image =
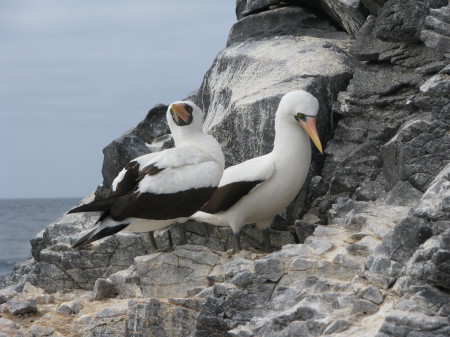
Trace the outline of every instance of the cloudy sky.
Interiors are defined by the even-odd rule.
[[[158,103],[169,103],[182,98],[200,85],[203,77],[216,55],[225,45],[230,28],[235,21],[235,0],[169,0],[165,1],[145,0],[39,0],[0,0],[0,7],[0,149],[0,198],[82,197],[92,192],[101,181],[102,148],[143,119],[150,108]]]

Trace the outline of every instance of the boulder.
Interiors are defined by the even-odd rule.
[[[72,301],[61,303],[61,305],[57,308],[57,312],[65,315],[76,314],[78,314],[79,313],[81,309],[81,305],[79,301],[75,300],[72,300]]]
[[[425,18],[429,12],[429,8],[427,1],[413,0],[409,1],[405,0],[389,0],[378,13],[378,16],[376,22],[375,34],[377,38],[385,41],[398,42],[416,42],[420,40],[420,32],[424,23]]]
[[[28,299],[24,300],[18,299],[14,299],[7,302],[6,303],[6,308],[8,312],[14,315],[18,315],[32,313],[37,313],[37,305],[35,300],[33,299]]]
[[[109,298],[115,297],[119,294],[113,282],[107,279],[100,278],[98,279],[97,279],[94,285],[93,292],[93,298],[96,300],[101,300]]]
[[[12,286],[1,289],[0,290],[0,304],[6,303],[7,301],[11,299],[17,295],[17,293]]]
[[[235,23],[232,28],[229,35],[227,45],[228,47],[249,40],[264,40],[271,36],[302,36],[306,35],[311,36],[323,36],[325,31],[331,36],[333,33],[336,37],[343,36],[329,21],[299,7],[282,7],[266,11],[259,12],[253,15],[247,16]]]
[[[446,53],[450,52],[450,38],[448,34],[450,22],[449,18],[450,16],[450,5],[449,4],[440,8],[432,8],[428,16],[426,16],[424,22],[424,26],[420,33],[420,39],[424,42],[426,46],[440,51]]]

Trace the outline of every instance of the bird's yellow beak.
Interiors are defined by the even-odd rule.
[[[180,118],[187,124],[189,121],[190,115],[185,109],[184,104],[180,103],[177,104],[173,103],[171,105],[171,109],[172,109],[174,113],[173,115],[175,119],[176,122],[178,122],[178,118]]]
[[[321,153],[323,153],[321,141],[320,141],[316,127],[316,118],[314,117],[307,117],[306,120],[307,121],[299,120],[300,127],[301,125],[305,130],[317,148],[320,152]]]

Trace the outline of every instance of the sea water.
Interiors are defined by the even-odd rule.
[[[49,224],[54,221],[79,202],[81,198],[60,198],[56,199],[0,199],[0,274],[10,273],[17,262],[25,261],[30,254],[31,247],[30,242],[32,238]]]

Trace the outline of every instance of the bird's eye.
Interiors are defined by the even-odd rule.
[[[187,104],[186,103],[184,107],[186,111],[186,112],[191,113],[192,113],[193,109],[192,106],[191,106]]]
[[[304,120],[305,116],[301,113],[298,113],[294,116],[296,121],[299,122],[300,120]]]

